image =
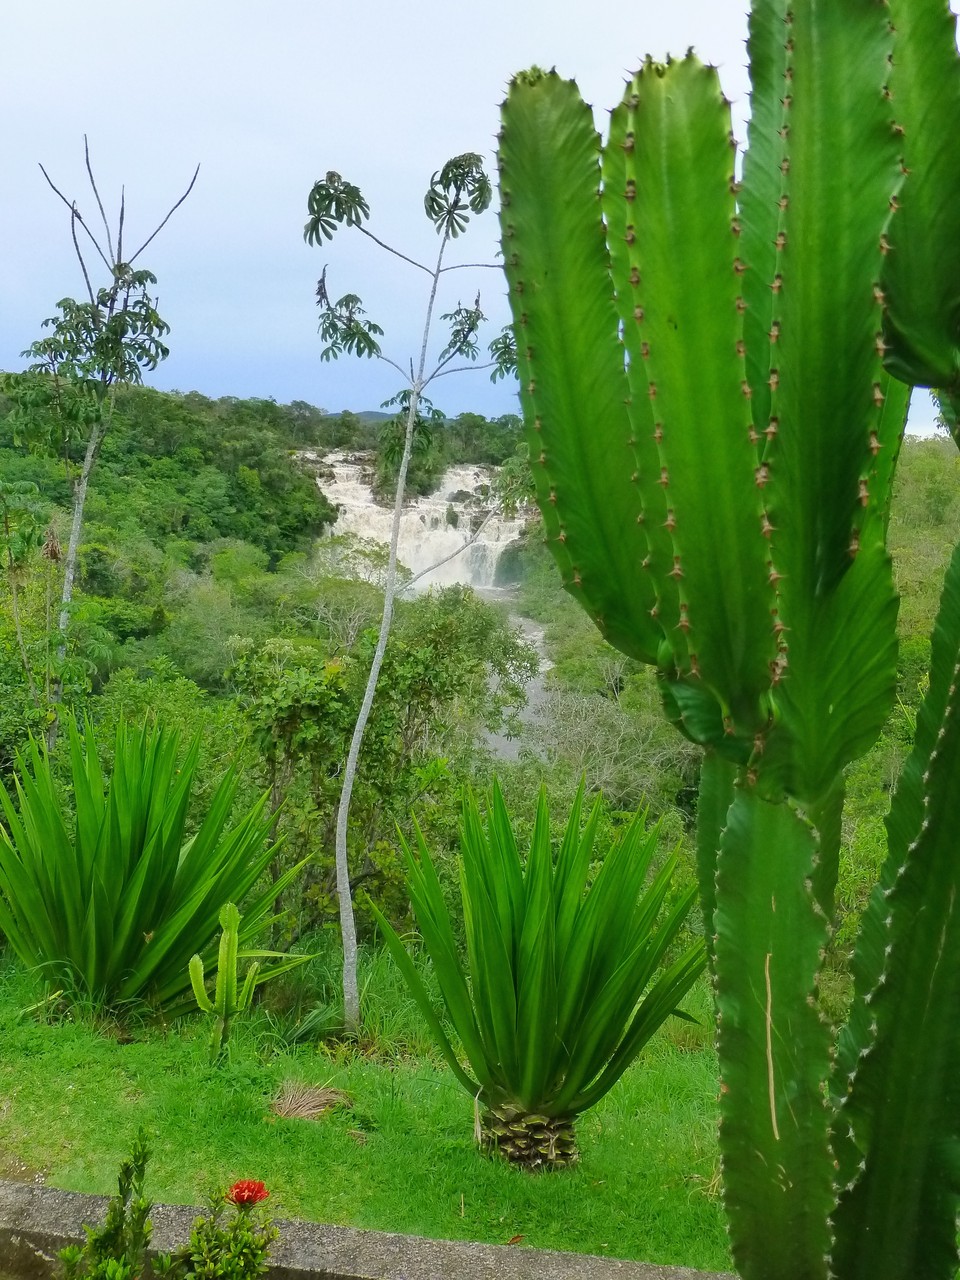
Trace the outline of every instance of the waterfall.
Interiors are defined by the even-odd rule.
[[[402,512],[398,550],[399,561],[416,576],[466,545],[473,529],[491,509],[487,497],[494,472],[489,466],[461,465],[447,469],[436,492],[428,497],[409,497]],[[371,490],[374,454],[338,451],[319,456],[305,452],[302,459],[317,468],[317,483],[330,503],[341,512],[332,534],[351,533],[389,545],[393,514],[392,507],[378,505]],[[495,513],[472,544],[418,581],[415,589],[460,584],[483,589],[493,586],[497,562],[504,548],[519,536],[524,522],[519,518],[509,520]]]

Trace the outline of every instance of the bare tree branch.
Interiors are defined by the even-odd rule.
[[[443,376],[454,373],[462,373],[483,370],[494,366],[498,362],[494,361],[486,362],[482,364],[473,364],[465,366],[459,366],[452,368],[447,367],[447,362],[445,361],[440,363],[434,371],[425,381],[424,386],[429,385],[436,377]],[[455,353],[448,358],[453,359]]]
[[[97,318],[96,300],[86,265],[81,252],[76,232],[76,225],[78,221],[82,222],[74,204],[71,208],[71,235],[77,257],[81,267],[93,311],[92,316],[96,324]]]
[[[111,259],[115,261],[119,260],[119,253],[115,259],[109,224],[95,179],[90,160],[88,137],[84,134],[85,165],[91,187],[95,196],[106,233],[108,249]]]
[[[83,228],[93,244],[107,269],[112,271],[112,264],[105,254],[102,248],[76,208],[76,203],[69,200],[56,186],[45,169],[41,162],[39,166],[49,186],[65,205]]]
[[[454,271],[462,269],[468,269],[477,268],[502,270],[502,264],[481,262],[482,263],[463,263],[453,264],[446,266],[441,269],[442,272]]]
[[[122,250],[125,213],[125,187],[121,186],[121,200],[118,223],[118,231],[116,261],[118,265],[123,262],[123,254]]]
[[[403,590],[410,588],[419,580],[429,575],[440,567],[458,556],[466,549],[477,541],[480,535],[496,513],[496,510],[490,510],[477,528],[462,545],[413,576],[403,586]]]
[[[198,164],[188,186],[184,192],[171,208],[153,232],[134,254],[130,257],[130,264],[132,264],[163,228],[174,213],[190,194],[198,176],[200,165]]]
[[[358,224],[357,229],[387,251],[414,266],[424,271],[432,277],[434,272],[427,266],[409,257],[381,240],[375,235],[363,226]]]

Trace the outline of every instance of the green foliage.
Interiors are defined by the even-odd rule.
[[[432,176],[428,191],[424,198],[424,207],[428,217],[434,224],[438,233],[455,238],[464,231],[469,220],[468,211],[479,215],[489,207],[492,196],[491,184],[484,170],[482,158],[474,153],[465,153],[450,160]]]
[[[144,1182],[149,1152],[142,1128],[136,1138],[130,1158],[122,1162],[119,1169],[117,1195],[111,1199],[103,1226],[85,1228],[87,1239],[84,1247],[70,1246],[61,1251],[59,1256],[63,1266],[63,1280],[138,1280],[145,1272],[152,1230],[149,1214],[152,1206],[144,1195]]]
[[[34,741],[18,759],[15,780],[17,804],[5,787],[0,790],[5,826],[0,826],[0,925],[16,955],[68,1004],[89,1005],[123,1015],[139,1004],[171,1014],[189,1007],[188,959],[196,949],[208,956],[223,903],[247,900],[276,851],[267,838],[272,822],[263,797],[235,825],[227,826],[238,784],[234,768],[225,772],[195,833],[187,839],[185,825],[198,761],[199,740],[195,738],[182,762],[178,758],[176,735],[147,727],[134,736],[119,722],[110,784],[106,786],[90,724],[81,735],[72,719],[68,722],[74,814],[72,820],[59,794],[50,758]],[[264,928],[273,898],[300,871],[297,867],[249,901],[241,937],[244,943]]]
[[[351,875],[393,918],[403,914],[405,904],[399,890],[400,869],[392,837],[395,822],[406,825],[411,804],[432,802],[446,813],[457,790],[456,770],[448,766],[448,757],[463,755],[483,729],[498,730],[510,724],[536,666],[536,657],[498,612],[468,589],[452,587],[421,596],[399,608],[360,761],[350,833]],[[244,705],[254,750],[263,764],[266,785],[288,798],[280,823],[295,857],[312,856],[305,899],[300,908],[303,928],[323,920],[331,906],[333,885],[330,855],[342,764],[361,700],[375,640],[372,630],[361,631],[350,646],[331,656],[332,623],[319,642],[273,638],[260,645],[246,640],[236,648],[230,678]]]
[[[541,792],[530,852],[524,863],[497,784],[485,825],[471,794],[464,801],[460,900],[466,932],[467,963],[461,959],[433,860],[418,828],[418,859],[404,841],[408,889],[421,932],[435,969],[445,1008],[474,1075],[465,1069],[400,938],[377,912],[384,936],[458,1081],[490,1111],[515,1108],[519,1116],[569,1120],[595,1104],[614,1084],[705,968],[702,941],[671,961],[665,958],[693,901],[695,889],[666,902],[677,860],[669,858],[649,886],[643,889],[658,840],[658,830],[644,831],[644,815],[638,814],[618,842],[598,860],[594,848],[599,802],[581,831],[582,785],[574,803],[559,852],[554,860],[545,795]],[[573,1153],[562,1142],[543,1163],[564,1163]],[[590,868],[596,859],[601,865],[590,884]]]
[[[605,146],[574,86],[536,69],[516,77],[504,108],[500,159],[503,235],[525,415],[545,532],[568,587],[614,646],[656,668],[669,718],[705,749],[697,841],[702,905],[714,963],[722,1078],[721,1142],[735,1262],[743,1277],[948,1277],[957,1267],[954,1087],[944,1071],[960,1009],[948,972],[956,945],[952,877],[952,682],[956,609],[949,576],[942,616],[941,666],[918,724],[917,756],[893,804],[889,860],[861,935],[861,962],[833,1118],[825,1102],[831,1038],[817,1007],[818,972],[834,912],[842,828],[843,770],[874,744],[897,696],[896,602],[886,544],[892,484],[909,393],[889,376],[944,386],[954,402],[958,364],[955,271],[960,73],[953,19],[942,0],[857,1],[837,7],[755,0],[749,25],[753,104],[742,186],[734,180],[729,111],[714,72],[691,55],[661,66],[648,58],[614,112]],[[948,491],[928,484],[927,517],[948,519]],[[930,913],[929,949],[913,946],[910,924]]]
[[[189,1242],[169,1257],[163,1258],[157,1267],[157,1274],[175,1280],[219,1280],[222,1276],[234,1280],[254,1280],[266,1270],[273,1244],[280,1233],[257,1203],[236,1198],[248,1188],[260,1188],[264,1199],[268,1194],[260,1183],[238,1182],[224,1194],[211,1196],[208,1212],[194,1221]]]

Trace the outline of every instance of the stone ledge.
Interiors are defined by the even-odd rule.
[[[281,1232],[267,1276],[269,1280],[532,1280],[735,1280],[731,1277],[679,1268],[520,1247],[437,1240],[293,1221],[277,1223]],[[107,1198],[0,1180],[0,1272],[6,1280],[46,1280],[57,1273],[57,1252],[68,1244],[84,1241],[83,1225],[101,1222],[108,1202]],[[198,1209],[187,1206],[155,1205],[152,1214],[154,1248],[165,1252],[186,1241]]]

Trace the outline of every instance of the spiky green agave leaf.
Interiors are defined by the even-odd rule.
[[[546,796],[541,791],[529,856],[522,864],[503,799],[496,789],[485,823],[471,794],[464,796],[461,892],[467,936],[468,967],[462,965],[434,864],[418,830],[418,859],[404,843],[411,900],[450,1020],[461,1041],[474,1076],[465,1071],[403,943],[378,911],[377,917],[388,946],[459,1081],[487,1106],[506,1104],[546,1117],[570,1117],[596,1102],[611,1087],[705,968],[704,946],[697,942],[664,968],[664,956],[676,940],[692,902],[693,890],[667,901],[677,859],[669,859],[645,890],[644,884],[657,842],[657,830],[646,831],[640,814],[605,858],[591,886],[587,886],[598,812],[596,805],[581,831],[582,783],[556,861],[553,856]],[[506,882],[521,888],[518,903],[504,889]]]

